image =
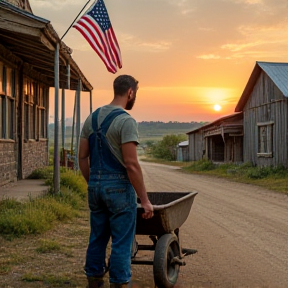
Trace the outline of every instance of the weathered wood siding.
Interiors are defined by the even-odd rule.
[[[243,136],[235,136],[233,137],[225,137],[225,145],[224,158],[224,162],[230,162],[239,163],[243,162]]]
[[[197,161],[202,159],[203,157],[203,153],[205,149],[203,135],[202,137],[202,132],[198,131],[197,132],[189,134],[189,155],[188,160],[191,161]]]
[[[243,123],[244,127],[244,162],[251,162],[255,165],[260,166],[274,166],[281,165],[288,166],[287,160],[287,139],[288,135],[287,124],[287,111],[288,107],[287,100],[269,77],[262,71],[244,108],[244,119]],[[263,123],[265,122],[273,122],[273,153],[272,157],[263,157],[257,155],[258,149],[258,128],[257,123]]]

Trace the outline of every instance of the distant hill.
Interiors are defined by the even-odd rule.
[[[166,135],[177,134],[184,134],[202,126],[208,122],[182,122],[170,121],[166,123],[164,122],[159,121],[155,122],[154,121],[146,122],[148,121],[138,122],[138,127],[140,139],[141,140],[145,141],[146,140],[161,140],[162,137]]]
[[[178,134],[185,134],[204,125],[209,122],[183,122],[171,121],[167,122],[155,121],[143,121],[138,123],[138,127],[140,140],[144,142],[149,140],[153,140],[157,141],[162,139],[165,135]],[[72,127],[67,125],[66,128],[65,142],[70,143],[72,135]],[[53,142],[54,132],[54,122],[49,125],[49,137]],[[61,136],[61,123],[59,126],[59,133]],[[83,124],[82,122],[81,127],[82,129]]]

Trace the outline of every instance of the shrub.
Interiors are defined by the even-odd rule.
[[[211,160],[203,159],[202,160],[196,161],[191,165],[184,169],[186,169],[192,171],[207,171],[215,169],[217,167]]]

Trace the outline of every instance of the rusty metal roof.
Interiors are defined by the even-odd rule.
[[[8,50],[23,64],[28,63],[32,68],[46,79],[45,83],[51,87],[54,87],[54,77],[55,47],[58,42],[60,46],[59,67],[59,76],[60,88],[68,88],[67,69],[67,65],[70,64],[70,90],[77,90],[78,80],[82,79],[82,91],[91,91],[93,88],[71,56],[72,50],[61,40],[51,24],[49,20],[36,16],[9,3],[1,1],[0,4],[0,48],[3,47]]]
[[[213,126],[226,127],[233,126],[238,127],[242,127],[243,125],[243,112],[239,112],[241,113],[236,113],[224,116],[220,118],[219,118],[212,122],[204,125],[191,131],[186,133],[187,135],[195,133],[202,130],[206,130],[215,127]]]
[[[257,80],[263,70],[279,89],[283,93],[284,97],[288,97],[288,63],[261,62],[257,61],[251,75],[235,109],[235,112],[239,112],[242,111],[246,103],[252,92]]]

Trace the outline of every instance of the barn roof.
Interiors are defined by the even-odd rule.
[[[186,133],[187,135],[195,133],[201,130],[205,130],[215,126],[227,127],[228,126],[243,126],[242,121],[243,117],[243,113],[241,112],[239,113],[235,113],[228,115],[222,117],[212,122],[195,129],[191,131]]]
[[[78,86],[78,80],[82,79],[82,91],[91,91],[93,88],[80,69],[72,57],[72,50],[61,40],[51,24],[50,21],[34,15],[28,11],[17,7],[7,2],[0,1],[0,49],[6,49],[16,57],[19,62],[25,65],[27,63],[37,72],[45,78],[47,85],[54,88],[54,80],[55,74],[54,70],[56,45],[58,42],[60,47],[59,56],[59,76],[60,88],[68,88],[67,66],[70,65],[70,90],[76,90]]]
[[[284,97],[288,97],[288,63],[283,63],[263,62],[259,62],[257,61],[251,75],[241,96],[235,109],[235,112],[239,112],[242,111],[246,103],[252,92],[257,80],[263,70],[266,75],[272,80],[282,93],[283,93]]]

